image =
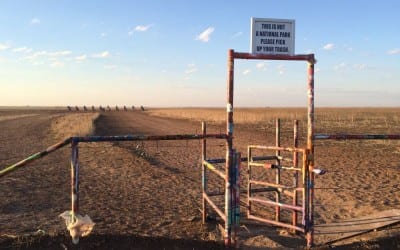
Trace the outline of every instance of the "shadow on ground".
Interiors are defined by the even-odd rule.
[[[94,249],[98,250],[105,249],[109,250],[114,249],[142,249],[146,250],[155,249],[171,249],[175,250],[194,249],[225,249],[224,246],[216,242],[184,239],[173,239],[161,237],[148,237],[132,235],[106,235],[94,234],[87,237],[81,238],[79,244],[75,245],[72,242],[70,237],[66,234],[60,234],[52,236],[47,235],[39,236],[31,236],[0,240],[0,249],[50,249],[54,250],[59,249],[69,249],[73,250],[84,249]]]

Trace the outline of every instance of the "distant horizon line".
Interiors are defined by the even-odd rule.
[[[74,107],[83,107],[85,106],[89,108],[93,106],[96,107],[108,107],[106,106],[114,107],[116,106],[121,107],[127,106],[125,107],[139,107],[141,106],[152,109],[165,109],[172,108],[170,109],[179,108],[188,109],[192,108],[197,109],[205,108],[218,109],[225,108],[225,106],[157,106],[135,105],[36,105],[0,105],[0,109],[22,109],[26,108],[33,109],[63,109],[69,107],[67,106]],[[351,108],[400,108],[400,104],[399,106],[315,106],[315,108],[344,108],[342,109]],[[264,109],[273,108],[307,108],[307,106],[235,106],[235,108],[266,108]]]

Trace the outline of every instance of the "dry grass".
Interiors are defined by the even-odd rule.
[[[57,140],[63,139],[67,137],[76,136],[86,136],[92,134],[94,130],[94,121],[98,118],[99,114],[97,113],[78,113],[74,114],[70,114],[62,115],[57,117],[52,121],[51,130],[52,133]]]
[[[251,124],[262,123],[279,118],[287,120],[293,120],[297,119],[301,120],[306,118],[306,109],[302,108],[239,108],[234,110],[234,115],[235,123],[242,124]],[[187,119],[195,121],[205,121],[210,123],[223,124],[226,120],[226,110],[222,108],[169,108],[167,109],[157,109],[149,110],[150,115],[183,119]]]
[[[400,108],[317,108],[315,114],[316,127],[319,132],[340,132],[381,133],[400,133]],[[306,108],[238,108],[234,110],[234,120],[235,124],[250,125],[256,125],[256,127],[261,127],[273,125],[275,120],[279,118],[284,121],[292,121],[296,119],[305,125],[306,119]],[[150,115],[182,119],[186,119],[194,121],[205,121],[209,123],[222,124],[226,121],[226,110],[222,108],[169,108],[167,109],[157,109],[149,110]]]

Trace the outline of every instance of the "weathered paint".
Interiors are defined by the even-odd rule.
[[[280,119],[276,119],[276,126],[275,145],[278,149],[281,145],[281,138],[280,140],[281,134],[281,124]],[[277,167],[275,171],[276,171],[275,176],[275,183],[278,185],[280,185],[281,181],[281,168]],[[276,221],[280,221],[281,215],[280,217],[281,211],[281,210],[280,206],[276,206],[275,209],[275,219]],[[276,165],[280,166],[280,161],[279,159],[281,152],[280,150],[275,150],[276,154],[275,154],[277,158],[276,163]],[[276,192],[275,193],[275,197],[276,203],[278,203],[279,204],[281,199],[281,195],[280,191]]]
[[[9,173],[13,172],[13,171],[30,163],[37,159],[41,158],[54,151],[67,145],[71,142],[71,138],[66,138],[66,139],[49,147],[43,151],[34,154],[12,165],[5,168],[0,171],[0,178],[4,176]]]
[[[399,140],[400,138],[400,134],[316,134],[314,137],[315,140]]]
[[[311,54],[312,59],[308,62],[308,81],[307,85],[308,93],[307,123],[307,147],[309,151],[309,157],[308,168],[309,180],[310,184],[307,188],[308,196],[308,204],[307,206],[309,210],[308,220],[308,226],[306,226],[306,231],[307,247],[312,248],[314,239],[314,178],[314,174],[313,169],[315,165],[314,158],[314,138],[315,124],[314,117],[315,119],[314,98],[314,69],[315,59],[313,54]]]
[[[201,165],[202,171],[202,216],[202,220],[203,224],[206,223],[207,211],[206,200],[204,196],[204,194],[207,194],[207,175],[206,168],[202,162],[202,167]],[[202,122],[202,134],[204,138],[202,140],[202,161],[203,163],[206,159],[206,144],[207,146],[205,135],[206,137],[207,131],[206,123],[204,122]]]

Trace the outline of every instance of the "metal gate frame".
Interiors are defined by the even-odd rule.
[[[227,88],[228,92],[227,99],[227,119],[226,123],[227,133],[227,154],[231,154],[233,147],[233,105],[234,83],[234,59],[259,60],[275,60],[298,61],[304,61],[308,63],[307,72],[308,77],[307,82],[307,135],[308,165],[307,169],[308,175],[305,189],[308,194],[305,203],[308,208],[304,216],[309,219],[308,220],[305,227],[305,232],[307,243],[307,247],[311,247],[314,243],[314,177],[314,129],[315,125],[314,118],[314,66],[316,62],[314,54],[294,55],[278,55],[256,54],[237,52],[231,49],[228,52],[228,79]],[[228,169],[231,163],[227,161],[227,167]],[[232,158],[227,156],[227,160]]]

